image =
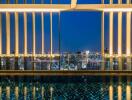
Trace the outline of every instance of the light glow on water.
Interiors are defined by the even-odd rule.
[[[17,80],[11,79],[10,78],[2,79],[0,82],[0,98],[2,98],[2,100],[7,98],[14,99],[22,100],[26,99],[29,100],[34,99],[38,99],[43,100],[41,99],[56,100],[60,99],[63,100],[67,99],[70,100],[75,100],[80,99],[85,100],[97,100],[101,99],[108,100],[110,96],[109,94],[111,94],[111,99],[113,98],[114,100],[118,98],[119,94],[123,100],[124,100],[127,98],[125,97],[130,98],[130,92],[130,88],[124,81],[120,84],[117,83],[119,82],[113,82],[112,86],[109,81],[103,82],[104,81],[100,81],[104,78],[96,77],[87,77],[83,76],[81,77],[73,77],[69,78],[63,77],[63,80],[60,79],[62,78],[48,78],[46,79],[47,81],[42,81],[41,82],[41,78],[33,78],[21,79],[21,78]],[[42,80],[45,80],[45,79],[44,77]],[[10,83],[7,83],[7,79],[8,81]],[[67,78],[67,82],[65,81]],[[126,91],[128,92],[123,92]]]

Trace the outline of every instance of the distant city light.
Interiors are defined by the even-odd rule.
[[[88,49],[86,52],[86,54],[87,56],[90,52]]]

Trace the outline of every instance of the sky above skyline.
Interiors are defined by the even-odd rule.
[[[69,51],[74,52],[86,50],[95,51],[100,51],[101,47],[101,12],[93,11],[69,11],[64,12],[66,11],[62,12],[61,13],[60,17],[61,21],[60,23],[61,43],[61,51]],[[49,13],[44,13],[44,21],[45,41],[45,46],[46,52],[48,52],[50,48],[50,40],[49,42],[50,36],[50,19]],[[53,43],[54,51],[57,52],[58,50],[58,41],[59,37],[58,26],[58,13],[53,13]],[[40,13],[36,13],[36,52],[40,52],[41,50],[41,15]],[[28,31],[27,29],[28,37],[28,52],[31,52],[32,50],[32,15],[33,14],[29,13],[27,15],[27,25]],[[23,27],[23,13],[19,13],[19,35],[20,41],[19,39],[20,48],[20,52],[23,52],[23,32],[24,34]],[[105,47],[109,48],[108,47],[109,33],[109,13],[105,13]],[[14,51],[14,39],[15,35],[14,34],[15,30],[14,23],[14,15],[12,12],[10,16],[11,22],[11,51]],[[6,27],[5,13],[2,13],[2,20],[3,48],[3,52],[5,52],[6,36],[6,32],[5,31]],[[117,40],[117,13],[115,13],[114,16],[114,43],[115,50],[116,52]],[[78,0],[78,3],[99,3],[102,1],[100,0]],[[125,22],[126,16],[124,12],[123,15],[123,29],[122,27],[123,33],[123,40],[125,40],[125,27],[126,20]],[[68,3],[71,1],[69,0],[60,0],[61,3]],[[40,0],[36,0],[36,3],[40,3],[42,1]],[[59,1],[57,0],[53,0],[53,3],[57,3]],[[23,3],[23,0],[19,0],[19,3]],[[49,3],[49,0],[45,0],[45,3]],[[125,48],[125,42],[123,42],[123,48]],[[10,0],[11,3],[14,3],[14,0]],[[27,0],[29,4],[32,0]],[[104,3],[109,3],[108,0],[104,0],[107,1]],[[117,3],[117,0],[114,0],[114,3]],[[3,4],[5,0],[2,0],[2,2]],[[123,3],[125,3],[125,0],[123,0]]]

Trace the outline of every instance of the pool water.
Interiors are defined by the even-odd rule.
[[[2,77],[0,81],[0,100],[18,100],[42,100],[109,100],[109,91],[110,81],[109,83],[110,78],[108,77],[97,77],[93,76],[89,77],[88,76],[72,77],[74,76],[68,77],[62,77],[58,76],[50,77],[41,77],[37,76],[39,77]],[[122,78],[122,84],[121,82],[122,90],[122,99],[125,100],[126,100],[126,91],[125,93],[126,87],[126,78]],[[118,83],[117,81],[118,77],[115,77],[114,79],[113,77],[114,96],[114,100],[118,99],[117,95],[117,91]]]

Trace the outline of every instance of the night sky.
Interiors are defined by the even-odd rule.
[[[64,52],[68,51],[73,52],[88,50],[93,51],[100,51],[101,47],[101,12],[93,11],[81,11],[83,12],[77,11],[74,11],[70,12],[61,12],[61,17],[60,15],[61,21],[60,25],[61,31],[61,51]],[[59,38],[58,29],[58,13],[53,13],[53,42],[54,52],[58,52],[58,36]],[[40,13],[36,13],[36,51],[37,53],[41,51],[41,18]],[[50,43],[49,39],[50,39],[50,27],[49,13],[45,13],[44,27],[45,35],[45,46],[46,52],[48,52],[50,47]],[[32,48],[32,15],[33,14],[29,13],[27,15],[27,20],[28,20],[27,24],[28,30],[27,29],[28,35],[28,52],[31,52]],[[23,13],[19,13],[19,28],[20,48],[20,52],[23,52]],[[109,38],[108,40],[109,30],[109,13],[105,13],[105,47],[107,47],[107,49],[109,45],[108,44]],[[14,22],[14,15],[12,12],[10,17],[11,21],[11,51],[14,51],[14,29],[15,31]],[[5,54],[5,45],[6,41],[5,28],[6,24],[5,17],[5,13],[2,13],[2,20],[3,46],[3,51]],[[118,30],[117,29],[117,13],[115,13],[114,16],[114,48],[116,52],[117,40],[117,34]],[[124,12],[123,15],[123,29],[122,27],[123,33],[123,48],[125,48],[125,25],[126,21],[125,20],[126,16]],[[78,0],[78,3],[82,3],[80,4],[87,3],[85,4],[90,3],[99,3],[102,1],[100,0]],[[60,0],[60,3],[70,3],[70,0]],[[33,1],[31,0],[27,0],[27,3],[31,3]],[[36,0],[36,3],[40,3],[42,1],[40,0]],[[58,3],[58,0],[53,0],[53,3]],[[19,0],[19,3],[23,3],[23,0]],[[49,3],[49,0],[45,0],[45,3]],[[109,3],[109,0],[105,0],[105,3]],[[11,3],[14,3],[14,0],[10,0]],[[114,0],[114,3],[117,3],[117,0]],[[5,0],[3,0],[2,3],[5,3]],[[125,0],[123,0],[123,3],[125,3]]]

